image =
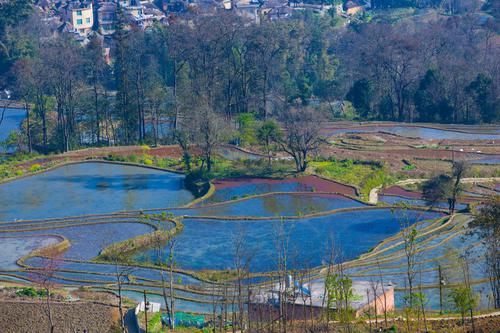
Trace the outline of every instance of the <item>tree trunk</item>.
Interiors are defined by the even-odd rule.
[[[25,105],[26,109],[27,121],[27,132],[28,146],[28,150],[31,155],[32,151],[32,142],[31,131],[30,116],[29,105],[26,101]]]
[[[118,288],[118,299],[119,303],[118,304],[120,319],[120,325],[121,331],[122,333],[126,333],[124,318],[123,308],[122,295],[122,286],[120,281],[118,280],[120,279],[119,277],[117,282]]]
[[[96,118],[95,124],[96,126],[96,135],[97,145],[99,145],[101,140],[100,139],[100,115],[98,103],[98,93],[97,86],[98,85],[94,84],[94,103]]]

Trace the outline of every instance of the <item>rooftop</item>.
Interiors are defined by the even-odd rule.
[[[288,302],[300,305],[304,305],[316,307],[325,307],[327,304],[324,279],[320,279],[307,283],[302,284],[298,281],[292,281],[293,287],[286,288],[286,292],[288,296]],[[387,293],[393,290],[394,286],[389,283],[384,285],[384,289],[379,282],[361,281],[353,281],[352,288],[354,297],[350,302],[351,307],[356,310],[361,309],[369,303],[368,296],[371,303],[375,297],[373,296],[381,297],[385,291]],[[284,292],[283,286],[280,293],[280,287],[277,282],[271,289],[264,290],[259,293],[252,296],[252,302],[257,303],[264,303],[273,304],[278,302],[279,294]]]

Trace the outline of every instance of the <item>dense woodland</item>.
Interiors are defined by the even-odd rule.
[[[241,140],[226,127],[236,128],[248,119],[265,120],[274,119],[284,123],[298,113],[310,120],[341,118],[361,120],[381,120],[477,124],[498,122],[499,118],[500,59],[498,21],[486,14],[442,15],[427,22],[407,19],[394,23],[369,22],[361,20],[341,28],[335,26],[335,15],[320,16],[306,11],[286,20],[264,21],[257,26],[230,12],[221,12],[216,16],[199,16],[187,22],[179,20],[168,26],[158,26],[148,31],[130,30],[120,19],[112,41],[111,62],[107,63],[103,56],[102,40],[97,37],[84,47],[65,35],[51,34],[27,0],[17,0],[3,4],[0,18],[1,66],[1,86],[12,89],[16,98],[31,106],[23,135],[11,138],[42,152],[70,150],[87,145],[150,143],[186,138],[204,141],[208,149],[220,140]],[[159,130],[163,126],[172,127],[174,136],[160,138]]]

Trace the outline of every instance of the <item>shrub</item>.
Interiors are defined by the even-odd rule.
[[[152,166],[153,164],[153,160],[149,158],[145,158],[143,161],[144,164],[148,166]]]
[[[370,190],[376,187],[386,184],[389,180],[389,178],[385,171],[382,169],[376,171],[365,177],[361,183],[361,194],[366,198],[368,198]]]
[[[41,169],[41,165],[37,163],[36,163],[32,165],[31,165],[29,169],[31,173],[32,172],[35,172]]]
[[[127,159],[129,162],[136,163],[140,160],[139,159],[137,155],[132,154],[132,155],[127,156]]]
[[[43,290],[37,290],[32,287],[25,287],[16,291],[16,295],[18,296],[33,297],[44,297],[46,294],[47,293]]]
[[[412,164],[407,165],[403,166],[402,170],[405,171],[411,171],[416,169],[416,166]]]
[[[23,176],[24,174],[24,170],[20,169],[18,169],[17,171],[16,169],[15,175],[19,177],[19,176]]]

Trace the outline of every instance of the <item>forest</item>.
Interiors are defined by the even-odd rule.
[[[13,91],[15,98],[29,107],[22,135],[10,135],[8,142],[41,152],[67,151],[90,145],[101,145],[167,142],[184,138],[196,141],[200,133],[213,133],[208,141],[221,140],[243,144],[241,137],[232,132],[250,119],[261,121],[273,119],[282,124],[292,114],[306,114],[305,118],[312,120],[379,120],[473,124],[498,122],[499,118],[499,57],[498,21],[490,17],[484,21],[474,14],[441,16],[427,22],[409,19],[393,23],[360,21],[341,28],[334,25],[335,15],[320,16],[306,10],[286,20],[262,21],[258,26],[231,12],[221,12],[216,16],[202,16],[176,21],[169,25],[157,25],[145,31],[129,29],[118,15],[117,31],[111,39],[111,58],[105,59],[102,38],[96,37],[84,47],[65,34],[52,34],[27,1],[13,1],[14,15],[5,9],[0,18],[0,39],[2,47],[0,86]],[[173,135],[162,136],[159,129],[167,126]]]

